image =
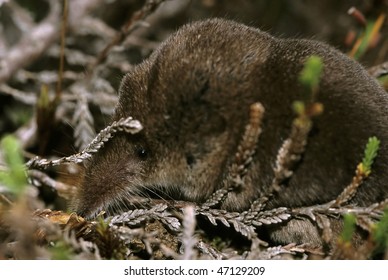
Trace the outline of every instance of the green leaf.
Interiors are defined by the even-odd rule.
[[[60,240],[61,241],[56,242],[53,247],[51,247],[49,251],[51,252],[51,258],[54,260],[69,260],[74,259],[73,252],[73,251],[70,245],[66,244],[64,241]]]
[[[303,115],[305,111],[305,105],[303,101],[294,101],[292,105],[293,109],[294,112],[298,115]]]
[[[352,214],[348,214],[344,215],[344,226],[341,235],[341,240],[345,242],[350,242],[352,237],[355,230],[356,222],[356,217]]]
[[[374,230],[373,237],[376,243],[377,251],[382,252],[384,252],[388,247],[388,209],[386,209],[380,221],[376,223],[375,232]]]
[[[380,83],[383,87],[384,89],[388,91],[388,75],[384,75],[380,77],[378,77],[379,84]]]
[[[4,158],[7,167],[7,171],[0,171],[0,181],[4,186],[9,188],[10,191],[18,196],[22,194],[26,187],[27,183],[23,158],[22,158],[20,145],[18,141],[14,136],[9,135],[4,137],[1,141],[0,145]]]
[[[48,108],[50,104],[49,94],[47,85],[42,85],[40,93],[37,104],[38,108]]]
[[[313,55],[309,57],[306,61],[303,69],[300,74],[299,79],[301,83],[312,90],[314,90],[318,87],[323,68],[323,64],[322,59],[318,56]]]
[[[357,43],[356,47],[353,53],[353,49],[351,55],[354,59],[359,60],[366,52],[378,35],[385,21],[385,16],[386,15],[382,14],[375,20],[369,20],[367,23],[365,30],[361,36],[360,39],[359,43]]]
[[[362,161],[363,168],[364,168],[366,173],[370,172],[371,171],[371,167],[375,158],[376,158],[380,143],[380,142],[377,137],[372,137],[368,139],[368,142],[365,149],[364,156],[363,160]]]

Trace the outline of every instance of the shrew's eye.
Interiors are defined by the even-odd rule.
[[[137,147],[135,153],[136,151],[136,155],[141,159],[144,160],[148,157],[148,153],[147,149],[146,149],[143,147]]]

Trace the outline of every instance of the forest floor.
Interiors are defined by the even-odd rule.
[[[216,17],[232,19],[260,29],[281,38],[307,38],[326,42],[359,61],[388,90],[388,0],[348,1],[295,1],[151,0],[75,0],[71,1],[21,0],[0,0],[0,184],[0,259],[324,259],[388,259],[388,215],[383,213],[388,200],[360,210],[360,214],[353,222],[349,219],[342,235],[333,244],[328,217],[320,204],[316,222],[322,235],[323,245],[317,248],[307,244],[273,244],[258,233],[262,225],[286,222],[294,218],[290,209],[281,208],[256,214],[254,223],[248,213],[229,212],[184,201],[165,201],[145,199],[132,209],[113,217],[106,218],[102,215],[90,221],[69,211],[74,194],[82,178],[82,162],[118,130],[133,125],[130,119],[113,127],[108,125],[118,99],[117,92],[122,77],[151,54],[166,38],[181,26],[192,21]],[[364,230],[365,240],[357,249],[349,245],[355,226]],[[98,142],[92,142],[98,132],[105,128],[109,129],[102,133]]]

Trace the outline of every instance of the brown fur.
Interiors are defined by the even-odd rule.
[[[386,198],[388,190],[388,95],[367,73],[359,64],[329,46],[315,41],[278,39],[256,29],[230,21],[213,19],[187,25],[174,34],[155,51],[153,55],[124,77],[121,85],[119,101],[113,120],[131,116],[143,122],[144,130],[136,135],[119,135],[111,140],[93,159],[86,170],[85,182],[77,194],[76,207],[78,212],[88,216],[92,215],[123,197],[142,192],[146,189],[160,193],[166,193],[173,198],[202,202],[221,186],[249,118],[249,106],[256,101],[262,103],[265,109],[261,135],[253,161],[253,165],[246,177],[246,187],[244,191],[229,196],[222,207],[232,211],[246,209],[259,194],[267,189],[271,183],[276,155],[282,143],[289,136],[291,122],[294,116],[291,107],[292,102],[301,99],[302,89],[297,79],[307,57],[318,54],[324,61],[324,71],[320,84],[318,99],[324,106],[324,113],[315,120],[306,151],[287,187],[269,203],[268,208],[280,206],[295,207],[327,202],[335,198],[351,180],[369,137],[376,136],[381,140],[381,149],[373,167],[373,173],[362,186],[353,202],[363,206]],[[283,242],[316,240],[315,231],[308,222],[297,221],[271,234],[275,240]]]

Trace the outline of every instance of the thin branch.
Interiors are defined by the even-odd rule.
[[[95,137],[94,122],[93,117],[89,109],[87,100],[85,95],[80,95],[76,108],[73,115],[74,134],[75,142],[75,146],[80,150],[84,149],[91,141]]]
[[[374,66],[368,69],[369,74],[373,77],[376,78],[378,78],[384,75],[388,75],[388,61],[385,62],[376,66]]]
[[[293,174],[292,170],[296,163],[299,162],[304,151],[307,143],[307,138],[312,126],[311,120],[307,118],[298,118],[293,122],[292,129],[291,133],[289,138],[284,141],[283,144],[278,153],[276,161],[276,165],[274,169],[274,178],[272,182],[271,191],[275,193],[281,191],[281,186],[285,180],[289,179]]]
[[[366,27],[367,23],[367,21],[365,17],[361,11],[356,8],[357,7],[352,6],[348,11],[347,13],[355,19],[362,27]]]
[[[355,196],[358,189],[366,177],[359,168],[358,169],[357,167],[355,176],[352,178],[352,182],[348,185],[336,199],[332,206],[333,207],[338,207],[348,202]]]
[[[29,170],[27,173],[29,177],[30,180],[32,180],[33,185],[37,185],[37,181],[41,184],[48,186],[56,190],[60,196],[65,198],[67,199],[71,199],[73,194],[75,193],[76,187],[72,186],[66,184],[55,180],[50,177],[45,173],[38,170]]]
[[[17,74],[16,72],[15,79],[25,84],[27,80],[34,80],[39,84],[50,84],[55,83],[58,79],[58,72],[55,71],[45,70],[37,72],[33,72],[26,70],[22,69],[20,69]],[[83,76],[82,73],[79,73],[71,71],[64,71],[63,74],[63,78],[72,81],[80,80]]]
[[[27,92],[21,91],[17,89],[11,87],[6,84],[0,84],[0,91],[1,93],[9,95],[16,99],[16,100],[28,105],[35,105],[37,100],[37,98],[35,94],[31,92]]]
[[[107,1],[103,0],[83,0],[81,1],[70,1],[69,4],[69,12],[68,17],[69,29],[72,33],[73,32],[78,29],[80,24],[90,11],[91,10],[98,8],[100,9],[104,9]]]
[[[274,177],[271,185],[267,192],[256,200],[253,203],[245,218],[249,220],[251,219],[261,212],[264,208],[269,200],[282,189],[283,183],[293,175],[293,169],[300,160],[307,144],[307,138],[312,126],[312,122],[310,118],[305,116],[301,116],[293,120],[290,136],[283,143],[277,154],[276,164],[274,168]]]
[[[35,27],[21,39],[19,43],[12,48],[4,57],[0,68],[0,84],[5,82],[18,70],[25,67],[40,57],[45,50],[53,43],[56,41],[58,34],[57,22],[60,15],[60,4],[56,1],[50,1],[51,8],[50,13],[44,21]]]
[[[73,32],[79,35],[95,35],[103,37],[106,40],[111,40],[117,32],[100,19],[96,18],[94,18],[91,16],[87,16],[80,22],[80,26]]]
[[[94,68],[99,65],[105,61],[109,53],[113,47],[121,44],[125,40],[129,33],[131,33],[138,25],[136,24],[143,20],[158,8],[160,4],[166,0],[147,0],[141,9],[133,14],[131,18],[122,26],[120,31],[116,35],[113,39],[101,52],[97,58],[95,62],[88,67],[89,71],[87,72],[91,73]]]
[[[197,243],[196,239],[194,235],[196,224],[195,211],[193,206],[188,206],[183,209],[183,233],[182,240],[184,251],[184,253],[182,257],[183,260],[188,260],[195,259],[196,255],[197,255],[194,249],[195,244]]]
[[[321,214],[333,216],[338,216],[352,213],[356,215],[356,216],[360,216],[364,215],[372,218],[377,220],[377,219],[381,218],[382,212],[378,207],[381,204],[373,204],[368,207],[346,206],[337,207],[333,207],[335,201],[332,201],[327,203],[300,208],[296,208],[291,211],[292,216],[296,217],[301,216],[308,216],[311,220],[316,221],[315,214]]]
[[[36,157],[27,163],[27,167],[30,169],[40,168],[43,169],[47,168],[51,166],[55,166],[66,163],[80,163],[89,158],[101,148],[102,148],[104,144],[112,138],[116,132],[120,131],[124,131],[127,133],[135,134],[142,130],[142,126],[139,121],[131,119],[133,118],[128,116],[128,118],[113,122],[111,125],[102,130],[86,148],[82,151],[80,153],[54,160],[43,159]]]
[[[30,13],[25,9],[19,5],[16,1],[8,1],[7,4],[12,12],[12,18],[16,26],[24,33],[28,33],[35,24],[31,13]]]
[[[61,32],[60,53],[60,57],[58,73],[58,77],[55,97],[56,103],[60,103],[59,102],[61,98],[62,88],[62,84],[64,68],[65,47],[66,31],[67,27],[68,15],[68,0],[63,0],[63,12],[61,28]]]
[[[264,107],[259,103],[255,103],[250,106],[250,115],[249,122],[245,128],[244,134],[237,148],[234,161],[229,168],[227,177],[223,183],[223,187],[214,192],[206,202],[201,207],[205,209],[216,206],[223,201],[228,193],[238,189],[239,188],[244,186],[243,179],[247,172],[252,161],[252,157],[256,151],[258,140],[261,133],[261,124],[264,113]]]
[[[4,56],[0,64],[0,84],[7,82],[17,71],[29,65],[42,55],[48,48],[51,45],[57,41],[60,35],[58,22],[58,18],[60,18],[61,12],[60,3],[57,1],[49,1],[50,5],[50,13],[41,23],[32,28],[30,32],[26,33],[21,39],[17,45],[13,46],[11,50],[4,54]],[[79,23],[90,10],[103,4],[103,0],[85,0],[81,1],[71,1],[69,8],[69,27],[71,30],[77,28]]]

